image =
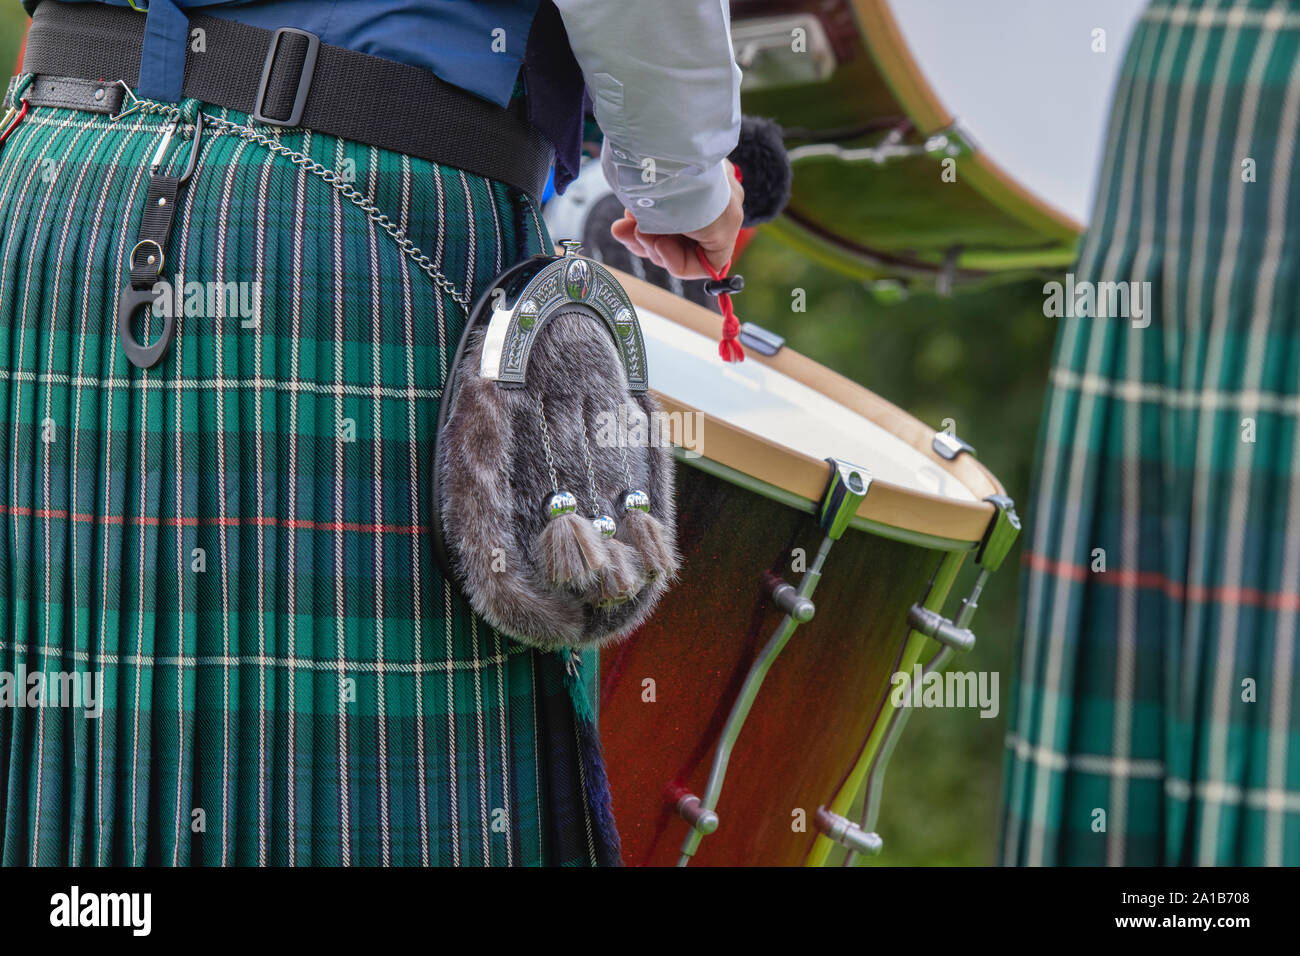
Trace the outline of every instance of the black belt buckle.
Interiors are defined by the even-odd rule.
[[[294,127],[300,124],[309,92],[319,51],[320,41],[319,36],[303,30],[289,27],[282,27],[275,30],[270,41],[252,113],[253,122],[282,127]],[[279,119],[268,116],[263,112],[268,87],[281,39],[284,35],[295,35],[306,38],[308,45],[299,77],[292,110],[288,119]]]

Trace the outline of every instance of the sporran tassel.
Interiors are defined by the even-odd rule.
[[[623,516],[618,526],[617,538],[628,545],[637,553],[647,581],[653,581],[662,576],[669,581],[675,578],[680,565],[680,560],[672,543],[673,538],[657,518],[651,514],[651,502],[649,494],[634,486],[627,450],[629,440],[625,435],[621,443],[623,450],[622,463],[627,489],[621,497]]]
[[[579,591],[588,591],[598,583],[600,571],[608,561],[608,549],[600,534],[589,521],[577,513],[577,500],[573,494],[559,489],[543,399],[539,395],[537,405],[545,456],[553,492],[546,504],[547,522],[538,536],[535,550],[544,578],[554,586],[570,586]]]
[[[675,578],[680,566],[680,559],[668,541],[667,531],[659,520],[647,511],[633,508],[626,511],[620,524],[617,537],[638,553],[647,576],[654,579],[662,575],[670,579]]]
[[[609,551],[607,545],[588,519],[577,514],[575,510],[557,514],[553,512],[537,539],[536,551],[542,572],[547,581],[558,586],[568,586],[580,591],[589,590],[597,584],[602,569],[609,563]]]
[[[607,549],[608,560],[598,573],[598,602],[606,606],[619,604],[631,599],[641,588],[644,580],[639,558],[636,552],[616,539],[610,537],[603,542]]]

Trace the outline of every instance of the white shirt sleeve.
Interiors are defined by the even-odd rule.
[[[641,231],[649,233],[682,233],[697,230],[719,218],[730,198],[730,187],[722,161],[737,144],[741,119],[739,89],[741,73],[734,59],[727,0],[555,0],[595,107],[596,120],[605,136],[602,159],[605,176],[625,206],[636,216]]]

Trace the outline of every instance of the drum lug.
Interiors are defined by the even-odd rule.
[[[675,808],[678,814],[691,825],[693,829],[701,834],[706,835],[715,832],[719,824],[719,817],[715,811],[704,807],[700,797],[682,789],[675,804]]]
[[[822,500],[818,515],[819,523],[827,538],[833,541],[839,539],[847,528],[859,505],[869,490],[871,479],[870,473],[866,469],[835,458],[826,458],[827,462],[832,466],[831,478]]]
[[[815,813],[815,824],[818,830],[834,842],[857,854],[875,855],[880,853],[883,848],[883,841],[877,833],[864,830],[859,825],[844,817],[829,810],[824,806],[820,806]]]
[[[1021,522],[1016,513],[1013,500],[1005,495],[994,495],[984,498],[995,506],[996,511],[977,552],[975,560],[980,567],[989,571],[996,571],[999,567],[1017,538],[1021,529]]]
[[[946,646],[958,651],[969,651],[975,646],[976,636],[969,628],[958,626],[951,620],[932,610],[926,608],[919,604],[913,604],[908,614],[908,624],[914,630],[938,641]],[[972,612],[975,605],[962,601],[963,610],[969,607]]]
[[[940,160],[956,157],[974,152],[970,139],[955,122],[931,135],[925,141],[923,148],[926,155],[933,159]]]
[[[773,573],[767,572],[764,576],[764,584],[770,593],[777,608],[789,615],[798,623],[808,623],[815,614],[815,606],[811,600],[804,596],[792,585]]]

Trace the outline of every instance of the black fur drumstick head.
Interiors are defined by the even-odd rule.
[[[766,118],[746,115],[742,117],[742,121],[738,144],[728,157],[741,173],[744,191],[743,214],[743,225],[749,228],[775,219],[784,209],[790,199],[793,177],[792,168],[784,143],[784,135],[780,125]]]
[[[525,387],[506,387],[479,374],[486,329],[472,328],[457,363],[451,405],[438,442],[437,462],[443,539],[454,573],[475,611],[501,632],[538,648],[599,647],[629,634],[649,615],[677,573],[672,455],[659,407],[649,391],[631,391],[614,339],[595,315],[576,307],[559,309],[539,331],[530,356]],[[603,534],[598,518],[614,520],[614,535]],[[649,498],[632,497],[634,517],[627,508],[631,488]]]

